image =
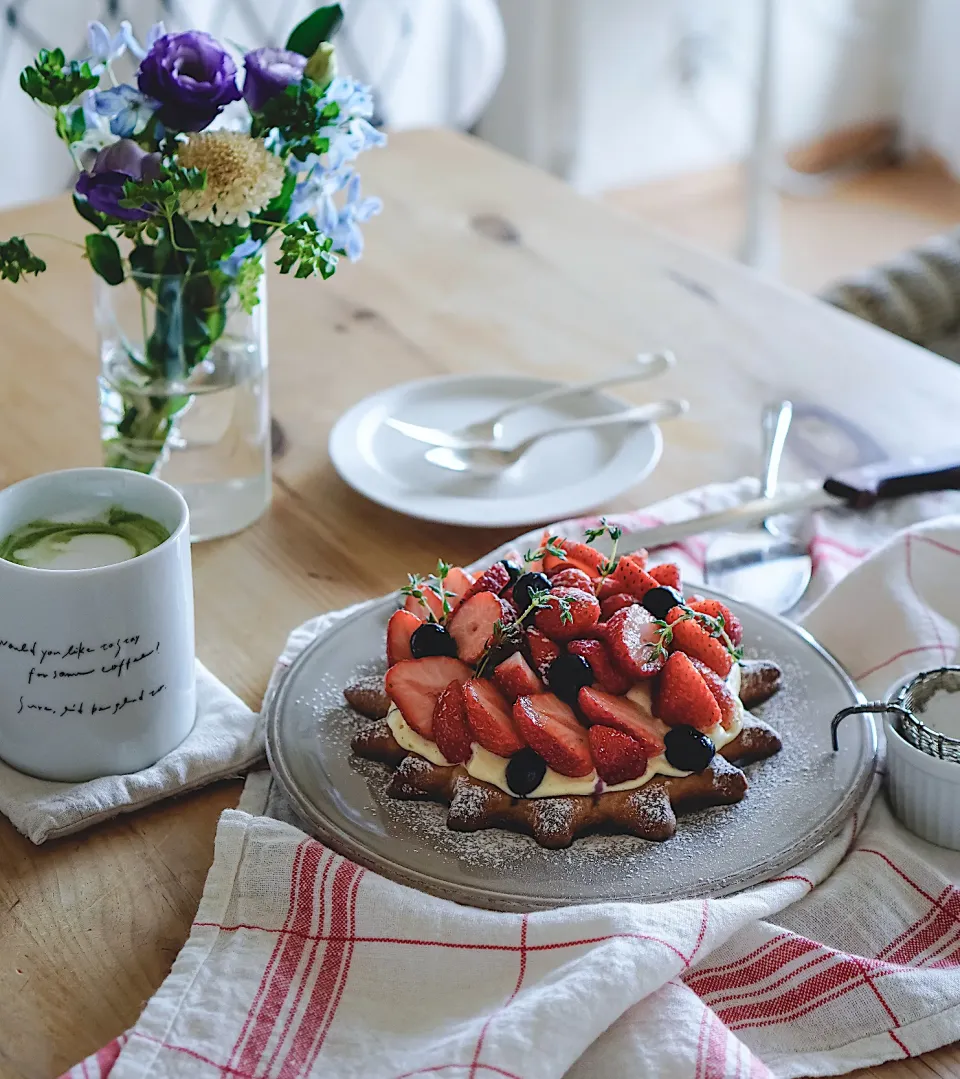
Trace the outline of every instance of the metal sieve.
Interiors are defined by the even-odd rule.
[[[850,715],[860,713],[891,713],[896,715],[893,725],[898,734],[907,742],[927,755],[954,763],[960,763],[960,740],[944,734],[927,725],[921,718],[931,698],[938,692],[960,693],[960,666],[948,666],[921,672],[906,684],[890,702],[871,702],[846,708],[837,713],[831,723],[831,736],[834,751],[838,750],[838,728],[843,719]],[[960,711],[960,696],[956,703]]]

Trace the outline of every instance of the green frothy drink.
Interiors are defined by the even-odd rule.
[[[95,516],[82,520],[61,521],[50,519],[35,520],[21,526],[0,541],[0,559],[26,567],[59,570],[96,568],[129,560],[143,554],[164,542],[171,535],[162,525],[149,517],[114,506]]]

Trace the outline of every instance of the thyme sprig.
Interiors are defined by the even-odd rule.
[[[553,595],[546,589],[529,591],[530,601],[526,609],[518,615],[515,620],[508,622],[500,620],[494,623],[492,635],[476,667],[476,673],[479,678],[483,674],[493,655],[505,646],[520,646],[524,638],[523,626],[527,618],[536,611],[550,606],[551,599],[557,600],[562,624],[573,622],[573,615],[569,601],[565,597]]]
[[[711,636],[719,639],[736,662],[743,658],[743,647],[735,646],[726,631],[724,615],[711,616],[704,613],[695,611],[683,603],[680,616],[671,623],[659,619],[655,623],[660,631],[657,641],[650,644],[650,662],[653,662],[666,652],[673,639],[675,626],[680,622],[694,621],[701,625]]]
[[[528,564],[541,560],[548,554],[562,559],[566,559],[566,553],[564,549],[561,545],[562,541],[560,536],[551,535],[547,537],[546,541],[538,548],[528,550],[523,557],[525,563]]]
[[[400,588],[401,595],[414,597],[426,611],[428,622],[445,622],[452,612],[450,600],[456,598],[456,594],[445,587],[445,581],[452,567],[440,558],[435,573],[426,577],[415,573],[408,574],[408,583]],[[428,593],[433,595],[441,602],[441,619],[437,618],[427,598]]]
[[[585,537],[588,543],[592,543],[605,534],[609,536],[612,546],[610,558],[600,566],[600,578],[601,582],[616,571],[618,561],[617,556],[618,543],[623,534],[623,529],[616,525],[609,525],[605,517],[600,520],[600,526],[595,528],[589,528],[585,530]]]

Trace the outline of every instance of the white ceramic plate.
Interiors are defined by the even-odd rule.
[[[628,428],[617,426],[550,437],[533,448],[515,467],[490,480],[442,470],[424,460],[426,447],[383,425],[389,415],[417,424],[450,429],[485,418],[504,405],[558,385],[552,380],[504,375],[442,376],[401,384],[365,398],[341,417],[330,434],[329,451],[333,464],[346,483],[375,502],[414,517],[449,524],[488,527],[521,526],[581,515],[642,481],[654,469],[663,448],[658,427]],[[557,422],[620,411],[629,404],[602,392],[591,392],[513,414],[504,421],[504,442],[511,443]]]
[[[846,673],[809,635],[785,620],[744,603],[725,599],[742,620],[749,657],[775,658],[784,669],[784,688],[756,712],[780,731],[784,747],[777,756],[747,768],[750,787],[742,803],[681,817],[676,837],[660,845],[627,836],[593,836],[576,840],[567,851],[541,849],[531,838],[495,829],[469,834],[447,830],[445,806],[392,799],[385,792],[390,769],[352,756],[349,741],[363,720],[343,703],[342,689],[364,674],[383,671],[385,622],[397,605],[396,595],[366,606],[333,625],[306,648],[267,707],[267,746],[270,763],[281,789],[306,823],[325,843],[350,858],[397,881],[461,902],[501,910],[536,910],[568,904],[612,900],[660,901],[730,893],[780,874],[821,848],[864,801],[877,762],[878,736],[873,715],[850,717],[841,732],[840,752],[831,752],[830,722],[837,710],[862,700]],[[697,592],[718,594],[700,585]]]

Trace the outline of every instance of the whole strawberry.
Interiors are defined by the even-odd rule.
[[[559,587],[552,588],[545,601],[545,605],[535,612],[535,627],[552,640],[564,642],[586,636],[597,624],[600,617],[600,604],[592,593],[576,588]]]
[[[621,731],[595,724],[588,730],[588,738],[595,768],[600,778],[609,784],[617,784],[639,778],[645,774],[648,762],[644,747],[637,741]]]
[[[735,660],[721,638],[713,635],[696,617],[691,617],[691,612],[681,607],[676,607],[666,616],[672,630],[672,640],[669,646],[672,652],[682,652],[703,662],[724,678],[728,675]]]
[[[742,643],[743,635],[743,628],[739,620],[726,605],[715,599],[691,598],[688,602],[688,606],[694,611],[705,614],[713,618],[722,618],[723,626],[733,645],[738,646]]]

